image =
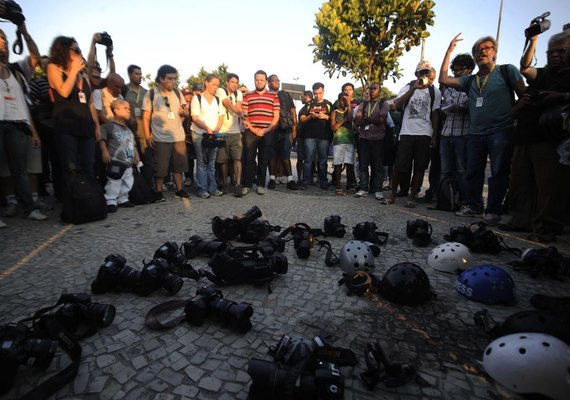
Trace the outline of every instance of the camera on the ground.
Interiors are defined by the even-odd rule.
[[[413,239],[414,244],[420,247],[424,247],[430,244],[431,242],[432,226],[426,220],[420,219],[407,221],[406,228],[406,233],[408,238]]]
[[[189,240],[182,245],[182,248],[185,256],[189,259],[191,259],[201,255],[202,256],[207,256],[211,257],[216,253],[222,252],[227,249],[228,246],[226,242],[217,240],[208,241],[197,235],[194,235],[189,238]]]
[[[334,236],[340,238],[344,237],[346,233],[346,225],[341,224],[341,217],[338,215],[332,215],[325,218],[324,222],[323,231],[326,236]]]
[[[222,292],[212,287],[205,286],[197,290],[195,297],[186,302],[185,311],[186,319],[191,325],[200,326],[204,323],[207,317],[211,315],[221,320],[224,325],[241,333],[249,331],[252,325],[250,319],[253,314],[253,309],[250,303],[237,303],[230,300],[224,299]]]
[[[78,293],[74,294],[63,294],[60,298],[57,304],[63,304],[63,306],[55,312],[55,319],[70,333],[76,337],[86,337],[96,332],[100,328],[110,326],[114,319],[116,314],[116,308],[112,305],[97,303],[93,303],[89,295],[85,293]]]
[[[217,239],[224,241],[229,241],[235,239],[240,233],[244,232],[249,224],[253,221],[262,216],[262,211],[256,206],[254,206],[249,209],[241,216],[235,216],[231,218],[226,218],[222,220],[221,217],[217,216],[212,219],[212,230]]]
[[[183,280],[177,275],[169,272],[169,263],[165,260],[160,258],[156,258],[145,264],[140,273],[139,285],[136,292],[144,297],[161,288],[165,289],[171,296],[175,294],[183,287]]]
[[[93,293],[100,294],[108,292],[125,292],[132,291],[138,286],[140,272],[126,264],[126,260],[123,256],[116,254],[110,254],[105,258],[104,263],[100,266],[95,280],[92,282],[91,287]]]

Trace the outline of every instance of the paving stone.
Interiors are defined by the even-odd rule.
[[[114,355],[110,354],[105,354],[100,356],[96,358],[97,367],[99,368],[103,368],[112,364],[116,362],[116,359]]]
[[[184,369],[184,371],[188,377],[194,381],[194,382],[198,382],[204,373],[204,371],[198,368],[193,365],[190,365]]]
[[[203,377],[198,383],[198,387],[209,391],[215,392],[219,391],[222,385],[222,382],[218,379],[211,377]]]

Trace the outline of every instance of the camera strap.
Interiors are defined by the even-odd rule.
[[[327,251],[325,257],[325,262],[326,266],[331,267],[335,266],[335,265],[339,264],[340,261],[338,256],[332,251],[332,246],[330,242],[324,240],[320,240],[316,243],[319,247],[319,251],[318,249],[319,252],[323,247],[327,249]]]
[[[184,312],[179,316],[165,322],[161,322],[158,317],[159,313],[160,314],[178,309],[183,309],[187,301],[185,300],[172,300],[160,304],[150,309],[145,318],[145,326],[152,330],[163,330],[172,328],[177,326],[181,324],[187,318]]]

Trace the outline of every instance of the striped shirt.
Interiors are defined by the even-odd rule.
[[[441,132],[441,136],[450,137],[464,136],[469,134],[470,128],[470,121],[468,109],[464,110],[464,112],[451,112],[450,108],[455,105],[466,107],[468,107],[468,97],[466,93],[459,91],[454,88],[446,87],[443,93],[443,102],[441,110],[447,115]]]
[[[256,91],[252,91],[245,94],[243,100],[242,109],[246,114],[249,121],[253,127],[263,129],[268,127],[273,120],[275,112],[278,112],[280,108],[280,104],[276,92],[268,91],[261,93]]]

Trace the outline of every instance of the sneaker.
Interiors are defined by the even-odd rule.
[[[186,191],[182,189],[177,191],[176,191],[174,195],[177,198],[185,199],[189,199],[190,197]]]
[[[48,211],[53,209],[53,207],[40,198],[38,198],[38,199],[35,203],[35,208],[39,209],[41,211]]]
[[[165,202],[166,200],[162,192],[155,192],[155,203]]]
[[[4,210],[4,216],[7,217],[12,217],[16,215],[18,211],[18,203],[8,202]]]
[[[42,214],[38,209],[34,209],[31,213],[28,214],[27,218],[32,220],[41,221],[46,220],[48,217]]]
[[[223,191],[217,190],[214,192],[210,194],[213,196],[221,196],[225,193]]]
[[[242,192],[241,191],[242,196],[247,196],[245,195],[249,194],[251,189],[247,187],[243,187]]]
[[[264,195],[265,193],[265,188],[261,186],[258,186],[256,189],[256,193],[259,195]]]
[[[298,190],[299,188],[297,184],[294,180],[287,182],[287,189],[292,190]]]
[[[468,206],[464,205],[466,206],[462,206],[462,207],[459,211],[455,212],[456,217],[457,216],[464,217],[480,217],[481,215],[482,214],[475,211],[474,211]]]
[[[1,219],[0,221],[0,229],[2,228],[6,228],[7,226],[6,222],[5,224]]]
[[[270,180],[269,181],[267,187],[270,190],[274,190],[276,187],[276,181],[272,179]]]
[[[234,191],[234,196],[237,197],[242,197],[243,195],[242,190],[243,192],[243,187],[240,185],[236,185]]]
[[[118,204],[118,207],[121,208],[131,208],[135,207],[135,204],[129,201],[128,201]]]
[[[383,193],[381,192],[376,192],[374,195],[376,200],[379,200],[380,201],[384,199]]]
[[[206,199],[210,197],[210,194],[209,193],[204,191],[205,192],[202,192],[198,193],[198,197],[202,199]]]
[[[355,193],[354,197],[360,198],[365,197],[368,195],[368,192],[364,190],[360,190]]]
[[[107,212],[109,213],[113,213],[117,211],[117,206],[115,205],[107,205]]]
[[[491,213],[485,213],[484,217],[484,221],[487,225],[494,226],[500,223],[501,219],[501,218],[499,215]]]

